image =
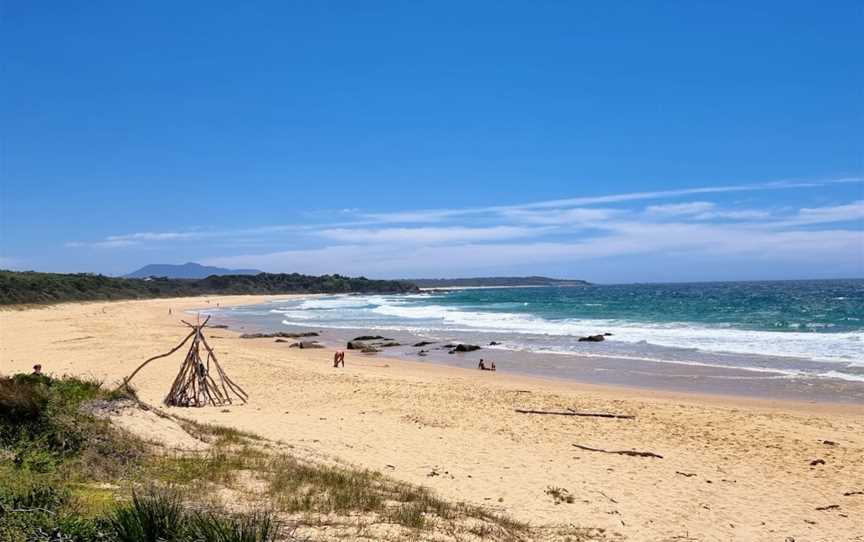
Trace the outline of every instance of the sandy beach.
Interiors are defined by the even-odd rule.
[[[332,350],[302,350],[268,339],[240,339],[233,329],[211,329],[208,336],[226,370],[250,395],[249,404],[227,408],[182,409],[184,417],[241,428],[324,456],[381,471],[396,478],[430,487],[444,497],[489,506],[536,525],[568,524],[605,528],[627,540],[864,541],[864,405],[801,403],[604,387],[440,366],[347,352],[345,369],[332,368]],[[178,322],[186,310],[265,301],[276,297],[236,296],[54,305],[0,312],[0,374],[28,371],[34,363],[42,363],[47,373],[87,375],[115,383],[148,357],[167,351],[181,341],[187,329]],[[181,352],[145,368],[133,382],[144,402],[160,403],[179,367]],[[635,419],[619,419],[520,414],[514,408],[634,414]],[[591,448],[653,452],[663,458],[610,454],[577,448],[574,444]],[[549,487],[564,488],[575,497],[573,503],[554,504]]]

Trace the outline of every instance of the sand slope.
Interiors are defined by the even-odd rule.
[[[243,340],[230,330],[214,329],[208,335],[228,373],[252,395],[249,405],[225,408],[185,409],[181,414],[198,420],[235,426],[435,488],[443,496],[491,506],[536,524],[572,524],[607,528],[634,540],[821,540],[825,541],[864,540],[864,495],[843,495],[864,490],[864,407],[761,402],[754,400],[675,395],[633,390],[611,389],[425,365],[348,352],[346,369],[332,369],[330,351],[289,349],[287,344],[265,339]],[[38,361],[51,373],[88,375],[116,382],[146,358],[172,348],[186,333],[178,323],[182,310],[209,305],[203,298],[74,304],[0,313],[0,374],[24,371]],[[142,400],[160,403],[178,369],[182,351],[155,363],[135,377]],[[513,412],[514,407],[605,411],[637,415],[635,420],[524,415]],[[663,459],[620,456],[575,449],[573,443],[599,448],[647,450],[662,455]],[[574,502],[555,505],[546,490],[551,486],[565,488],[574,496]],[[250,303],[267,297],[236,296],[229,298],[209,298],[211,304]],[[809,465],[820,458],[825,464]]]

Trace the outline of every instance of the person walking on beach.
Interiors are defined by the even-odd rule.
[[[334,368],[337,368],[341,365],[344,369],[345,357],[345,352],[343,351],[336,351],[334,354]]]

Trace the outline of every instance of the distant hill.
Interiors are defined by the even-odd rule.
[[[397,293],[418,292],[417,287],[410,282],[390,280],[371,280],[364,277],[355,278],[338,275],[311,276],[298,274],[212,275],[203,279],[154,278],[123,278],[84,273],[68,274],[5,271],[0,269],[0,305],[15,304],[54,303],[72,301],[159,298],[209,295],[317,293]]]
[[[530,276],[526,277],[485,277],[442,279],[410,279],[410,282],[421,288],[445,288],[468,287],[480,287],[535,286],[583,286],[590,285],[588,281],[569,279],[557,279],[539,276]]]
[[[128,278],[162,277],[184,279],[202,279],[214,275],[256,275],[263,272],[259,270],[249,269],[229,269],[202,265],[197,263],[190,262],[181,265],[169,264],[150,264],[124,276]]]

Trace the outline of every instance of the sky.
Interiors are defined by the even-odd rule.
[[[0,9],[0,269],[124,274],[149,263],[199,263],[272,272],[337,273],[381,278],[404,278],[539,274],[604,282],[634,282],[864,277],[864,6],[861,2],[324,2],[56,2],[3,0]]]

